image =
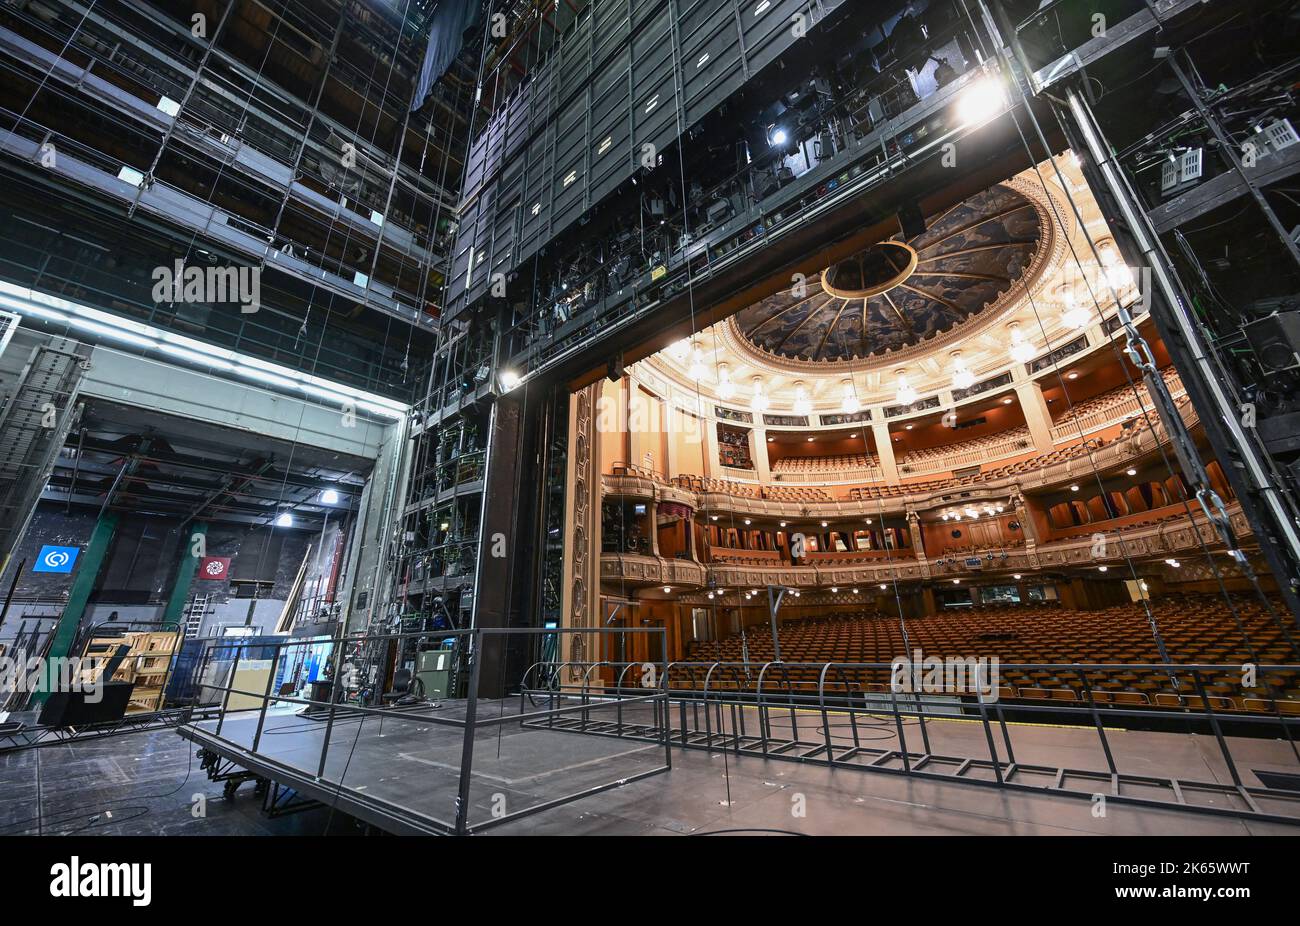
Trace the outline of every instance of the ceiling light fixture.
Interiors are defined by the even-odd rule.
[[[966,367],[959,351],[954,351],[951,355],[954,362],[954,367],[952,377],[952,388],[959,390],[969,389],[975,383],[975,375]]]
[[[842,394],[841,409],[844,414],[856,414],[860,409],[860,403],[856,395],[853,383],[851,379],[845,379],[841,381],[842,389]]]
[[[728,364],[724,362],[717,364],[718,380],[718,386],[717,393],[720,399],[727,401],[735,397],[735,386],[730,377]]]
[[[896,371],[897,381],[897,386],[896,399],[899,405],[910,405],[917,401],[918,394],[914,388],[909,384],[905,374],[905,370],[900,369]]]
[[[793,411],[796,416],[808,416],[811,412],[812,406],[805,385],[801,380],[794,383],[795,395],[793,403]]]
[[[756,376],[751,380],[752,388],[751,408],[756,413],[761,413],[766,411],[768,407],[768,400],[762,391],[763,384],[761,377]]]
[[[706,374],[706,368],[703,359],[703,353],[697,345],[693,351],[692,358],[692,363],[689,370],[689,374],[692,379],[698,381],[703,380]]]
[[[1081,330],[1087,327],[1091,319],[1091,314],[1085,306],[1077,303],[1077,298],[1074,290],[1066,288],[1062,293],[1062,297],[1065,307],[1062,317],[1063,322],[1072,329]]]
[[[1014,362],[1021,363],[1027,363],[1033,359],[1036,353],[1034,346],[1026,339],[1020,330],[1018,324],[1013,322],[1010,326],[1011,344],[1009,355]]]

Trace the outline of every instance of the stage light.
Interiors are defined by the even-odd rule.
[[[519,383],[522,380],[518,373],[512,370],[502,370],[498,378],[500,389],[504,392],[508,392],[514,389]]]
[[[888,587],[886,583],[881,583],[878,587],[882,590],[887,590]]]
[[[838,593],[838,587],[834,586],[832,588],[831,586],[831,591],[833,594]]]
[[[279,527],[292,527],[294,523],[293,515],[286,511],[279,514],[275,521],[275,525]]]
[[[1076,484],[1069,487],[1071,492],[1078,492],[1080,487]]]
[[[1014,574],[1012,579],[1019,580],[1022,578],[1022,574]]]
[[[327,489],[322,492],[320,501],[323,503],[332,505],[338,503],[340,499],[339,493],[333,489]]]
[[[1131,477],[1136,476],[1137,472],[1136,469],[1131,468],[1126,471],[1126,475]]]
[[[955,578],[951,580],[953,585],[954,584],[960,584],[960,580],[959,578]]]
[[[957,102],[957,113],[963,124],[970,125],[986,121],[998,113],[1006,105],[1006,97],[1000,80],[990,76],[985,76],[976,80],[961,93]]]
[[[1106,565],[1102,565],[1098,567],[1098,568],[1100,572],[1104,573],[1108,571],[1108,567]]]
[[[775,125],[769,128],[769,142],[772,147],[780,147],[787,143],[789,136],[785,129]]]
[[[753,524],[752,523],[751,519],[746,518],[745,520],[744,518],[744,524],[748,526],[748,525]]]
[[[824,520],[820,522],[821,527],[826,527],[828,526],[828,522]]]
[[[670,586],[664,586],[663,589],[664,593],[671,593],[672,591],[672,587]]]
[[[1180,562],[1176,559],[1170,558],[1165,560],[1166,564],[1174,568],[1180,568]]]

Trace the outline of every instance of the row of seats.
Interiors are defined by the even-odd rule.
[[[681,475],[672,480],[677,486],[699,492],[712,492],[730,495],[735,497],[759,499],[763,498],[780,501],[800,502],[813,501],[832,501],[833,497],[821,488],[799,486],[747,484],[694,475]]]
[[[774,473],[803,473],[871,470],[877,468],[877,461],[874,455],[862,454],[824,456],[795,456],[783,457],[772,462],[770,470]]]
[[[1054,422],[1058,426],[1067,424],[1076,418],[1081,420],[1097,416],[1105,417],[1106,413],[1130,401],[1134,396],[1134,388],[1127,383],[1092,398],[1063,407],[1061,418]],[[1171,365],[1160,371],[1166,386],[1172,395],[1182,395],[1185,390],[1175,368]],[[1152,404],[1147,389],[1139,381],[1135,386],[1143,407],[1151,408]]]
[[[924,654],[945,657],[997,657],[1001,667],[1016,664],[1158,664],[1162,661],[1145,609],[1137,602],[1094,611],[1073,611],[1054,604],[1004,605],[942,612],[933,616],[900,620],[896,615],[847,613],[816,621],[791,621],[780,627],[782,656],[787,663],[865,662],[886,664],[919,648]],[[1238,630],[1232,609],[1222,597],[1211,595],[1179,595],[1148,602],[1171,662],[1230,665],[1295,663],[1298,657],[1278,623],[1291,620],[1281,600],[1272,600],[1273,617],[1258,598],[1240,595],[1232,602],[1245,633]],[[1036,670],[1000,668],[998,683],[1007,697],[1042,698],[1061,701],[1096,700],[1110,703],[1178,706],[1199,695],[1190,674],[1177,675],[1161,669],[1103,670]],[[1250,680],[1237,670],[1204,674],[1200,680],[1214,710],[1274,712],[1300,713],[1300,674],[1289,671],[1269,672]],[[761,625],[719,641],[694,644],[687,655],[690,659],[732,661],[766,662],[775,658],[770,631]],[[880,686],[889,684],[888,670],[861,670],[859,682]],[[797,681],[815,682],[821,670],[813,666],[788,668]]]
[[[907,451],[900,462],[907,464],[919,463],[944,457],[961,455],[981,451],[1005,444],[1011,444],[1012,448],[1002,455],[1008,455],[1032,449],[1032,441],[1028,427],[1019,427],[959,442],[927,448],[921,448]]]

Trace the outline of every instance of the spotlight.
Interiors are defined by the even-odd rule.
[[[1022,574],[1014,574],[1012,579],[1019,580],[1022,578]]]
[[[322,503],[331,505],[338,504],[340,497],[336,489],[327,489],[322,492],[320,499]]]
[[[510,370],[502,370],[498,376],[498,380],[500,388],[503,392],[508,392],[517,387],[521,379],[520,375],[516,371]]]
[[[838,593],[838,587],[833,586],[831,589],[832,593]]]
[[[286,511],[279,514],[275,521],[275,525],[279,527],[292,527],[294,523],[293,516],[287,511]]]
[[[772,147],[779,147],[785,145],[788,140],[788,134],[784,129],[778,126],[772,126],[769,130],[769,142]]]
[[[986,121],[998,113],[1007,102],[1001,83],[995,78],[986,76],[977,80],[962,92],[957,102],[958,116],[964,124],[968,125]]]
[[[1130,468],[1126,471],[1126,475],[1131,477],[1136,476],[1137,472],[1135,468]]]
[[[1071,492],[1077,492],[1079,491],[1079,487],[1076,483],[1076,485],[1072,485],[1069,487]]]
[[[1104,565],[1102,565],[1098,567],[1098,568],[1100,572],[1104,573],[1108,571],[1108,566]]]
[[[664,586],[663,589],[664,593],[671,593],[672,591],[672,587],[670,586]]]

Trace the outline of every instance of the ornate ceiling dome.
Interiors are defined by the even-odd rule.
[[[912,239],[897,237],[871,246],[830,267],[800,287],[787,289],[741,311],[728,321],[742,346],[755,348],[761,356],[813,363],[873,358],[930,340],[982,312],[1017,288],[1044,242],[1043,220],[1035,204],[1011,187],[999,184],[928,220],[928,231]]]

